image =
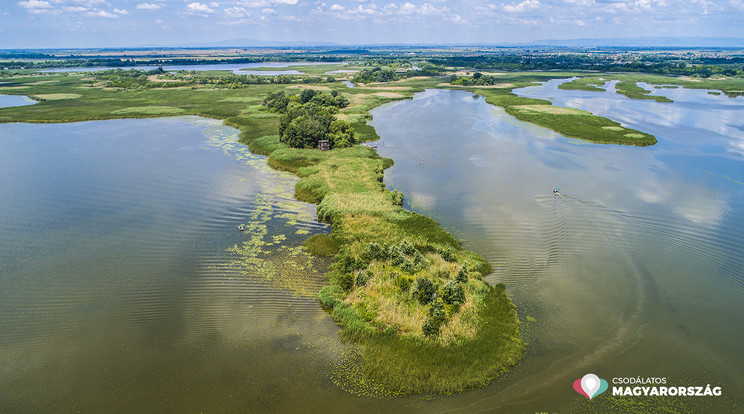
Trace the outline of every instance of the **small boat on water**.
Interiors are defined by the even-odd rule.
[[[238,230],[242,232],[243,230],[244,232],[245,228],[243,224],[241,224],[238,226]]]

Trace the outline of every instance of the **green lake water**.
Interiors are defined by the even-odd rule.
[[[725,397],[704,401],[710,412],[730,412],[742,395],[741,324],[744,318],[744,283],[742,279],[744,200],[741,101],[720,98],[726,109],[696,115],[669,113],[676,106],[640,108],[636,123],[617,118],[628,126],[657,134],[660,143],[647,149],[585,144],[518,121],[465,92],[429,91],[374,111],[374,124],[383,140],[377,151],[396,160],[385,181],[405,193],[409,207],[431,216],[497,267],[489,282],[503,282],[519,307],[529,353],[512,372],[486,387],[454,396],[385,398],[360,376],[354,347],[339,340],[337,327],[314,298],[328,261],[309,257],[299,247],[306,236],[331,230],[315,220],[315,206],[293,200],[296,176],[273,170],[237,142],[237,130],[197,117],[34,125],[0,123],[0,412],[180,412],[466,412],[603,412],[612,407],[606,394],[589,401],[572,390],[572,382],[590,371],[609,381],[614,377],[666,377],[672,385],[722,385]],[[636,103],[613,94],[577,95],[572,103],[609,100],[603,107],[633,107]],[[550,84],[530,92],[554,94]],[[661,116],[639,115],[664,110]],[[704,92],[689,99],[708,99]]]

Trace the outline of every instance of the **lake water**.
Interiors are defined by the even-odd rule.
[[[590,402],[570,389],[573,381],[590,371],[607,380],[619,376],[666,377],[671,385],[721,384],[726,395],[711,412],[732,412],[730,398],[742,399],[741,325],[744,312],[744,285],[742,281],[744,187],[740,153],[735,150],[743,121],[737,100],[721,97],[720,105],[730,105],[731,116],[710,112],[720,122],[708,123],[702,114],[693,125],[699,133],[679,137],[686,130],[657,116],[632,127],[657,134],[659,144],[646,148],[592,145],[564,138],[545,129],[517,121],[464,91],[430,91],[374,111],[374,124],[383,139],[377,150],[397,163],[385,173],[387,183],[405,192],[408,205],[435,218],[497,267],[489,282],[504,282],[519,307],[530,352],[516,369],[489,386],[450,397],[429,399],[416,396],[380,399],[364,383],[350,384],[343,374],[354,370],[354,347],[340,342],[336,325],[314,298],[328,261],[310,258],[298,247],[306,236],[330,230],[315,220],[315,206],[293,200],[295,176],[273,170],[237,142],[237,131],[212,120],[191,117],[56,124],[0,124],[0,367],[0,412],[466,412],[597,412],[602,396]],[[613,106],[649,105],[612,94],[588,94],[580,99],[619,99]],[[683,108],[678,122],[692,122]],[[558,99],[548,83],[542,90]],[[550,190],[558,185],[563,193],[555,197]]]
[[[340,393],[332,383],[319,384],[332,358],[326,351],[340,346],[335,325],[313,297],[322,284],[325,261],[314,260],[296,249],[309,234],[330,231],[315,220],[315,206],[293,200],[295,176],[269,169],[263,157],[254,156],[237,142],[237,131],[212,120],[190,117],[173,119],[127,120],[44,125],[0,124],[0,229],[0,367],[0,412],[187,412],[198,410],[233,412],[267,409],[297,402],[286,395],[302,396],[320,385]],[[238,256],[227,250],[243,244],[254,256]],[[298,385],[287,379],[288,371],[302,378]],[[249,231],[238,232],[237,225],[244,224]],[[320,352],[314,344],[325,344]]]
[[[249,74],[264,75],[268,76],[284,74],[290,75],[300,73],[295,70],[267,72],[268,71],[255,71],[249,70],[255,68],[281,68],[291,66],[305,66],[335,64],[343,64],[343,62],[261,62],[257,63],[237,63],[204,64],[188,65],[163,65],[163,70],[172,72],[179,71],[218,71],[216,70],[231,71],[237,74]],[[160,66],[129,66],[125,67],[82,67],[60,68],[39,71],[52,73],[67,72],[91,72],[114,69],[132,70],[130,69],[145,70],[154,70]]]
[[[1,108],[30,105],[37,103],[37,102],[30,98],[26,96],[8,95],[0,95],[0,108]]]
[[[673,104],[628,99],[609,91],[604,93],[557,90],[558,81],[518,91],[522,95],[553,100],[558,105],[588,110],[657,136],[659,144],[645,148],[597,145],[563,137],[543,128],[520,122],[475,96],[462,91],[430,90],[404,101],[374,110],[374,125],[382,139],[377,152],[397,161],[385,174],[388,185],[406,193],[408,206],[435,218],[497,267],[489,282],[503,282],[519,307],[529,348],[527,357],[504,381],[462,397],[473,411],[488,411],[498,406],[514,412],[579,412],[589,409],[570,385],[589,371],[608,381],[616,377],[665,377],[670,385],[721,385],[729,397],[744,400],[742,329],[744,311],[744,99],[710,95],[701,90],[667,89],[653,91],[676,100]],[[559,187],[562,193],[553,195],[553,187]]]

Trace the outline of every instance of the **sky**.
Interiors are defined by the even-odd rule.
[[[290,42],[323,42],[343,44],[507,44],[549,39],[653,37],[661,36],[744,37],[744,0],[524,0],[504,1],[458,0],[454,1],[426,0],[216,0],[0,0],[0,49],[21,48],[62,48],[196,45],[235,39]]]

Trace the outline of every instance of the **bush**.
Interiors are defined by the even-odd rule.
[[[318,298],[323,306],[328,308],[332,308],[342,301],[343,295],[344,295],[343,291],[340,287],[335,285],[325,286],[320,290],[318,294]]]
[[[397,266],[401,266],[405,262],[406,258],[404,254],[398,245],[392,245],[389,250],[389,256],[391,260],[393,265]]]
[[[465,261],[462,266],[459,270],[455,279],[459,282],[462,283],[467,283],[468,279],[467,261]]]
[[[358,272],[357,277],[356,275],[355,283],[357,287],[366,286],[366,285],[368,281],[374,274],[372,271],[368,270],[366,271],[362,271]]]
[[[450,279],[442,288],[442,299],[444,303],[451,305],[460,305],[465,302],[465,297],[464,290],[462,284],[458,281],[454,279]]]
[[[426,336],[437,336],[441,327],[444,323],[446,319],[446,312],[442,300],[438,299],[432,305],[430,309],[429,316],[425,322],[422,328],[423,332]]]
[[[401,270],[411,274],[415,273],[417,269],[417,267],[411,260],[407,259],[406,258],[400,266]]]
[[[410,288],[412,284],[412,280],[408,277],[404,276],[398,276],[395,280],[395,285],[403,292],[407,292]]]
[[[403,204],[403,194],[398,192],[399,191],[395,190],[391,192],[391,195],[392,203],[397,206],[402,206]]]
[[[352,273],[342,273],[338,279],[339,286],[344,290],[346,291],[350,291],[353,287],[354,283],[354,278]]]
[[[455,256],[455,250],[451,247],[447,246],[449,247],[438,249],[437,251],[444,260],[448,262],[454,262],[457,260]]]
[[[363,254],[363,258],[369,261],[376,260],[387,260],[387,249],[385,245],[381,245],[375,242],[372,242],[367,245]]]
[[[404,254],[409,256],[414,254],[417,251],[413,245],[408,240],[404,240],[404,241],[400,243],[400,249]]]
[[[428,278],[424,276],[418,277],[414,283],[412,292],[414,297],[422,304],[428,304],[433,300],[436,293],[437,289],[434,283]]]

